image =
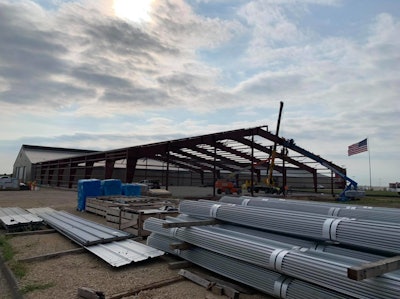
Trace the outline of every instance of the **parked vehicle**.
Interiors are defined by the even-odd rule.
[[[30,186],[24,183],[20,183],[19,185],[19,189],[22,190],[30,190]]]
[[[4,175],[0,177],[0,190],[19,190],[19,179],[10,177],[11,176]]]
[[[160,183],[160,181],[156,180],[143,180],[139,182],[139,183],[147,185],[149,189],[159,189],[161,188]]]
[[[231,194],[235,193],[240,194],[242,189],[235,185],[235,183],[229,180],[225,179],[220,179],[216,181],[215,186],[216,189],[218,194],[222,194],[223,193],[227,194]]]

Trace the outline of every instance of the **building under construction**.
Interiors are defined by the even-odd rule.
[[[78,180],[91,178],[106,179],[117,178],[126,183],[137,182],[144,179],[150,179],[159,180],[168,190],[168,186],[213,186],[217,179],[227,177],[240,183],[247,179],[253,182],[261,182],[271,170],[270,159],[274,147],[276,153],[273,171],[273,176],[278,186],[290,186],[296,188],[312,188],[316,191],[320,188],[343,188],[345,181],[334,173],[346,173],[345,169],[296,145],[294,141],[280,137],[270,132],[268,126],[260,126],[251,128],[234,130],[161,142],[104,151],[95,151],[23,145],[14,164],[14,176],[19,178],[23,181],[35,181],[39,184],[59,187],[76,188]]]

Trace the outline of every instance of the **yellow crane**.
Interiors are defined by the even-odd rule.
[[[280,188],[276,184],[273,178],[273,171],[275,166],[275,162],[277,146],[277,142],[279,135],[279,131],[282,113],[284,103],[281,100],[277,124],[275,136],[278,137],[274,140],[274,144],[270,154],[269,158],[262,162],[269,162],[267,178],[265,179],[263,184],[253,184],[249,181],[246,180],[245,187],[249,193],[253,191],[257,193],[260,191],[264,191],[266,193],[280,193]]]

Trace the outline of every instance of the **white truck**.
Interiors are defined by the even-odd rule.
[[[0,177],[0,190],[19,190],[20,188],[19,183],[19,179],[10,177],[11,176],[4,175]]]

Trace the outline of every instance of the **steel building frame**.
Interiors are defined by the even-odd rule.
[[[243,171],[250,171],[252,182],[255,174],[259,182],[260,169],[268,169],[269,162],[262,163],[270,156],[274,142],[278,145],[275,170],[282,173],[284,186],[286,182],[286,168],[300,169],[312,174],[314,187],[317,192],[317,169],[329,170],[323,167],[316,161],[297,152],[293,151],[293,155],[289,155],[286,146],[287,140],[281,137],[276,136],[268,130],[268,126],[261,126],[245,129],[240,129],[198,136],[167,141],[100,152],[88,153],[67,158],[46,161],[34,164],[36,180],[44,184],[62,186],[63,177],[68,177],[66,187],[72,188],[78,179],[91,178],[95,163],[104,163],[104,179],[112,179],[116,161],[122,160],[126,161],[125,174],[125,183],[133,182],[138,159],[149,159],[158,161],[166,164],[166,187],[169,187],[168,176],[170,168],[175,167],[198,173],[203,181],[205,172],[213,173],[214,182],[224,171],[238,175]],[[346,173],[345,169],[329,161],[321,159],[328,165],[342,173]],[[84,175],[76,175],[79,169]],[[331,176],[333,183],[333,172]]]

